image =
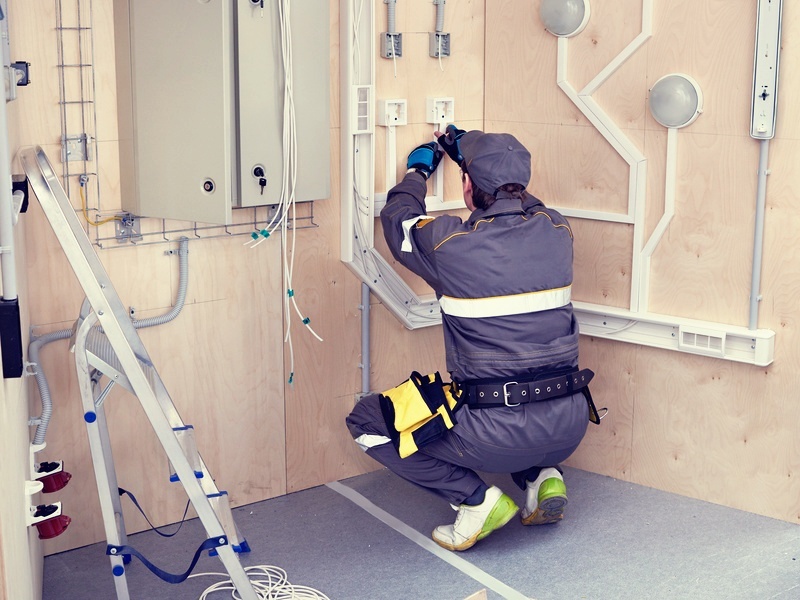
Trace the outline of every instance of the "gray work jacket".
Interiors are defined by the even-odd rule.
[[[386,241],[396,260],[421,277],[432,287],[441,303],[447,366],[453,380],[458,382],[528,376],[535,377],[578,365],[578,325],[569,302],[560,307],[498,316],[462,316],[462,307],[469,306],[469,299],[481,301],[514,301],[559,293],[568,295],[572,281],[572,232],[566,219],[556,211],[545,207],[540,200],[529,194],[522,200],[500,194],[497,201],[488,210],[476,209],[465,223],[460,217],[443,214],[432,219],[424,218],[427,187],[424,176],[412,171],[389,192],[386,205],[380,215]],[[446,301],[458,304],[457,314],[447,314]],[[409,227],[408,220],[424,217]]]

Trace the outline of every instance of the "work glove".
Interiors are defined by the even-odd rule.
[[[414,169],[421,173],[427,180],[436,169],[443,156],[443,152],[438,147],[436,142],[428,142],[417,147],[409,154],[407,164],[409,170]]]
[[[466,132],[465,130],[456,128],[456,126],[451,124],[446,127],[445,134],[438,137],[438,143],[453,161],[460,166],[464,158],[460,151],[459,140]]]

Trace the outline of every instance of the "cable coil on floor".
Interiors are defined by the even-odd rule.
[[[328,596],[310,587],[291,584],[288,580],[286,571],[280,567],[259,565],[244,568],[259,598],[263,600],[330,600]],[[241,600],[241,596],[237,592],[231,580],[229,579],[214,584],[205,589],[198,600],[207,600],[213,593],[223,591],[231,591],[231,597],[235,600]],[[227,573],[199,573],[188,576],[194,578],[204,576],[217,576],[226,577]]]

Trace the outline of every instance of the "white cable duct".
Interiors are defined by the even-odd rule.
[[[28,359],[31,364],[41,399],[42,411],[40,417],[31,420],[31,424],[37,425],[32,444],[39,445],[44,443],[48,427],[52,416],[53,406],[49,385],[40,361],[40,351],[45,345],[58,340],[70,338],[73,332],[72,328],[51,332],[37,337],[31,340],[28,349]],[[165,314],[145,319],[132,321],[133,326],[138,329],[162,325],[175,319],[180,313],[184,305],[188,284],[188,238],[181,237],[178,251],[179,261],[179,287],[173,307]],[[100,335],[93,344],[93,348],[103,360],[110,363],[114,361],[113,356],[113,350],[103,345]]]
[[[628,209],[625,221],[621,219],[621,215],[615,215],[610,219],[605,215],[594,214],[590,217],[619,222],[632,222],[634,226],[633,233],[632,272],[630,296],[630,310],[636,313],[639,309],[640,293],[640,281],[646,194],[646,173],[647,161],[644,155],[597,103],[591,96],[652,36],[652,0],[643,0],[641,33],[633,40],[597,75],[579,92],[569,83],[567,75],[568,55],[568,38],[558,38],[557,77],[558,85],[576,106],[617,152],[629,164],[629,190]],[[585,218],[590,216],[582,212],[563,208],[554,207],[565,215]]]
[[[651,259],[654,252],[664,235],[675,214],[675,191],[677,175],[677,147],[678,131],[674,128],[668,128],[665,186],[664,212],[651,236],[642,251],[641,268],[642,272],[639,282],[640,287],[639,298],[640,311],[647,312],[649,308],[649,288],[651,268]]]
[[[8,137],[8,127],[6,103],[6,88],[4,84],[0,112],[0,267],[2,271],[2,300],[7,301],[17,300],[18,295],[17,288],[16,267],[14,253],[14,241],[13,228],[14,218],[12,185],[10,168],[11,164]],[[0,3],[4,49],[7,48],[8,32],[8,21],[6,11],[6,1]],[[4,76],[10,66],[3,64]],[[5,81],[14,81],[6,76]],[[6,57],[3,51],[4,62]]]

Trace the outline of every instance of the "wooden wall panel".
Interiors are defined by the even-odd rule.
[[[594,338],[580,337],[581,365],[596,372],[592,388],[593,395],[597,408],[607,408],[608,412],[601,422],[600,426],[589,424],[586,436],[579,447],[566,464],[579,468],[625,480],[630,480],[632,463],[632,438],[634,430],[634,413],[636,385],[635,372],[638,348],[632,345],[619,344]]]
[[[676,189],[676,214],[665,236],[653,257],[651,292],[651,311],[662,313],[739,324],[747,324],[752,257],[752,243],[756,189],[755,173],[758,165],[758,143],[748,137],[714,136],[695,133],[688,128],[679,133],[679,166]]]
[[[759,326],[777,331],[775,363],[765,368],[582,337],[582,364],[599,372],[592,389],[599,404],[612,408],[601,427],[592,427],[570,464],[651,486],[787,520],[798,521],[798,462],[796,387],[800,380],[794,372],[798,357],[796,286],[800,265],[792,249],[800,229],[797,164],[800,154],[797,121],[790,106],[800,89],[796,72],[800,50],[790,33],[800,27],[800,11],[794,5],[784,5],[778,129],[771,146]],[[654,2],[653,37],[593,97],[648,158],[646,236],[652,232],[664,207],[666,132],[647,111],[647,87],[669,72],[683,72],[697,79],[705,98],[704,111],[693,125],[678,132],[678,168],[675,217],[653,257],[650,308],[656,312],[747,325],[759,143],[748,136],[756,7],[750,2],[700,2]],[[536,166],[531,191],[556,205],[565,182],[602,182],[597,169],[619,161],[597,159],[597,149],[573,134],[576,125],[587,130],[555,83],[555,38],[543,31],[537,15],[540,2],[508,1],[487,6],[486,120],[495,128],[522,131],[545,166]],[[630,228],[572,219],[576,242],[574,298],[602,304],[623,305],[629,292]],[[592,4],[592,17],[585,31],[569,42],[569,73],[575,84],[585,83],[620,45],[638,32],[641,2]],[[628,193],[620,172],[610,186],[585,187],[581,202],[606,206],[615,193]],[[514,103],[500,90],[531,90],[526,104]],[[531,53],[518,52],[509,41],[524,34]]]
[[[321,228],[312,232],[300,232],[297,259],[296,290],[316,301],[304,309],[325,342],[319,343],[297,327],[295,337],[296,379],[286,390],[288,490],[293,491],[362,472],[377,467],[353,442],[343,422],[361,391],[360,352],[360,282],[340,261],[338,252],[340,220],[339,191],[338,128],[332,134],[332,173],[334,177],[331,200],[315,205],[315,219]],[[482,75],[483,3],[460,0],[446,4],[445,29],[451,33],[452,58],[442,60],[442,71],[437,60],[428,57],[428,32],[435,27],[435,7],[423,12],[405,2],[398,4],[397,29],[403,32],[403,57],[397,61],[397,78],[394,74],[394,61],[377,58],[375,98],[406,98],[410,125],[396,128],[397,179],[403,178],[407,154],[417,145],[433,137],[434,126],[425,122],[425,97],[455,97],[456,121],[480,125],[483,111]],[[427,342],[420,351],[417,332],[406,331],[373,297],[371,390],[381,390],[394,386],[414,369],[436,369],[436,363],[444,370],[440,327],[423,333],[426,340],[434,339],[441,356],[420,362],[414,359],[430,357]],[[385,130],[378,126],[375,138],[376,158],[376,190],[386,191],[385,164]],[[445,198],[460,198],[460,185],[454,165],[445,165]],[[399,267],[411,287],[422,295],[431,290],[418,278]],[[376,219],[376,246],[390,262],[394,262],[385,246]],[[386,8],[377,2],[378,31],[385,31]],[[386,320],[393,328],[391,334],[385,332]],[[463,78],[464,71],[474,72],[474,77]],[[338,56],[338,46],[331,50]]]
[[[444,31],[451,34],[451,56],[439,61],[429,56],[429,33],[435,30],[435,6],[431,3],[397,2],[396,29],[403,34],[403,56],[395,60],[376,57],[376,98],[404,98],[408,100],[408,123],[425,123],[425,97],[454,97],[456,122],[481,120],[483,116],[483,78],[484,0],[450,0],[444,7]],[[377,34],[386,31],[387,10],[382,2],[375,2]]]
[[[305,330],[296,314],[292,315],[292,333],[295,360],[294,381],[289,385],[289,350],[284,348],[284,366],[283,379],[286,416],[287,456],[287,490],[294,491],[355,474],[364,460],[345,427],[344,420],[354,404],[355,394],[361,391],[360,348],[361,335],[359,306],[361,301],[360,283],[340,260],[339,251],[340,219],[338,162],[339,132],[332,129],[332,198],[314,204],[315,220],[320,228],[298,231],[293,287],[301,310],[310,320],[310,324],[325,341],[319,342]]]
[[[320,344],[294,323],[295,382],[287,385],[278,236],[254,250],[243,250],[238,237],[190,242],[190,286],[186,309],[174,324],[141,333],[177,403],[197,425],[200,448],[237,505],[377,468],[352,442],[342,422],[360,389],[360,283],[339,261],[338,135],[339,117],[338,0],[331,0],[331,88],[332,198],[314,204],[317,229],[299,230],[294,283],[302,309],[326,341]],[[779,129],[771,151],[761,326],[777,330],[776,364],[764,369],[587,338],[581,339],[583,363],[598,372],[594,395],[612,411],[600,427],[593,427],[569,464],[629,480],[795,521],[800,449],[792,424],[798,421],[793,395],[798,383],[791,367],[799,360],[795,284],[800,265],[791,250],[800,230],[795,164],[800,156],[791,101],[800,91],[795,71],[800,50],[790,33],[800,27],[800,9],[785,6]],[[664,73],[681,70],[697,78],[706,97],[706,111],[691,127],[680,132],[678,215],[654,258],[652,303],[659,311],[744,322],[757,149],[747,135],[754,17],[752,2],[681,2],[655,3],[654,38],[597,93],[596,99],[649,159],[647,231],[656,225],[663,203],[665,135],[646,110],[647,87]],[[452,56],[441,63],[427,56],[427,38],[436,14],[400,2],[397,23],[404,36],[404,57],[396,62],[378,59],[376,98],[407,98],[411,125],[398,130],[397,167],[401,176],[406,154],[427,136],[422,112],[425,96],[454,96],[457,124],[518,132],[535,157],[531,190],[549,204],[623,211],[627,200],[627,168],[556,85],[556,39],[544,32],[538,18],[539,0],[451,0],[446,6],[445,29],[451,33]],[[9,105],[12,153],[22,145],[43,144],[58,169],[60,127],[55,42],[53,5],[12,1],[12,52],[35,64],[35,85],[19,90],[19,100]],[[50,553],[101,539],[99,515],[71,361],[61,343],[45,350],[42,357],[58,400],[45,459],[64,459],[76,478],[60,497],[76,525],[46,548]],[[171,522],[182,508],[181,493],[160,483],[167,467],[129,395],[117,392],[108,401],[121,475],[140,493],[155,523]],[[26,303],[37,333],[69,326],[83,297],[35,202],[24,219],[28,228],[25,256],[32,289]],[[576,300],[623,306],[629,295],[631,227],[576,220]],[[440,327],[408,332],[373,298],[371,383],[375,390],[393,386],[412,370],[445,370]],[[171,305],[176,285],[175,258],[144,247],[99,252],[123,298],[142,316],[159,314]],[[94,0],[100,203],[105,211],[119,206],[110,0]],[[595,6],[588,29],[571,43],[570,78],[583,85],[638,33],[641,14],[637,0]],[[383,191],[383,130],[376,133],[378,191]],[[446,197],[461,195],[454,169],[447,170]],[[425,294],[425,284],[407,274],[411,287]],[[769,489],[770,502],[758,504],[757,492]],[[128,514],[132,531],[145,525]],[[139,455],[125,450],[135,439]]]
[[[704,94],[704,112],[688,130],[695,133],[748,136],[756,9],[754,3],[741,0],[730,2],[715,0],[696,2],[689,0],[680,0],[668,3],[654,2],[654,34],[647,44],[647,82],[650,87],[663,75],[676,72],[686,73],[696,79]],[[660,128],[647,111],[647,128]]]

